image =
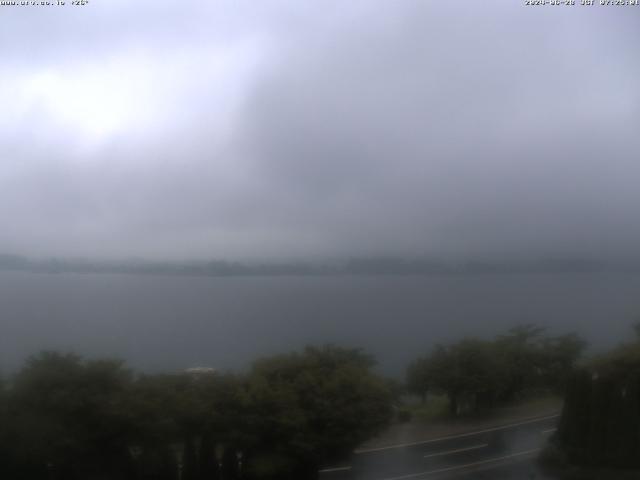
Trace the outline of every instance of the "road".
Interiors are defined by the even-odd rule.
[[[456,478],[462,480],[552,480],[540,472],[535,463],[535,458],[544,444],[555,429],[558,419],[557,415],[526,419],[506,425],[424,441],[355,451],[349,463],[320,470],[320,480],[422,480]]]

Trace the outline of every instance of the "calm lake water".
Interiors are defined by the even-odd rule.
[[[490,336],[518,323],[535,322],[551,328],[553,332],[578,331],[598,349],[608,347],[630,336],[630,323],[640,315],[640,274],[498,274],[418,276],[237,277],[194,277],[93,274],[40,274],[0,272],[0,371],[13,371],[28,355],[43,349],[72,350],[81,354],[124,358],[131,366],[145,371],[172,370],[199,365],[230,369],[244,368],[257,356],[298,348],[306,344],[327,342],[364,348],[378,358],[382,372],[400,375],[411,358],[428,351],[433,344],[470,335]]]

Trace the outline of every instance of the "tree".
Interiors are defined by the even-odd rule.
[[[497,395],[501,380],[501,373],[490,342],[472,338],[469,338],[448,346],[438,345],[427,361],[426,374],[430,385],[446,394],[449,399],[450,411],[451,415],[458,415],[461,410],[461,401],[469,401],[471,410],[476,410],[484,405],[491,406]]]
[[[181,470],[183,480],[244,479],[302,479],[315,477],[320,463],[348,455],[355,446],[378,431],[390,419],[392,396],[388,382],[372,372],[373,360],[358,350],[327,346],[320,348],[309,347],[304,352],[275,356],[257,361],[248,375],[209,374],[205,375],[167,374],[133,376],[120,362],[108,360],[87,361],[75,355],[46,352],[31,358],[15,377],[8,388],[0,386],[0,476],[18,480],[45,478],[56,480],[117,480],[132,479],[175,480]]]
[[[567,380],[586,348],[586,342],[575,333],[552,337],[544,335],[546,329],[530,324],[515,327],[491,341],[469,338],[447,346],[438,345],[429,356],[417,359],[408,366],[406,375],[409,392],[423,395],[429,390],[442,391],[449,397],[450,411],[454,415],[465,409],[476,410],[481,407],[492,406],[496,401],[509,402],[528,391],[539,389],[562,391]]]
[[[128,458],[126,448],[127,429],[126,414],[123,408],[124,396],[130,380],[130,374],[120,362],[107,360],[84,362],[77,356],[46,352],[30,359],[14,380],[7,409],[11,418],[12,462],[17,469],[11,478],[47,478],[84,479],[99,474],[124,474],[128,467]]]
[[[544,384],[549,387],[559,392],[563,392],[567,381],[586,348],[587,344],[581,337],[574,333],[563,335],[546,339],[543,340],[541,347],[542,352],[541,356],[542,360],[541,365]]]
[[[7,478],[11,469],[9,464],[11,460],[9,454],[10,440],[8,434],[9,418],[7,401],[8,403],[8,394],[5,382],[3,377],[0,377],[0,426],[4,426],[0,430],[0,478]]]
[[[429,390],[429,362],[427,357],[421,357],[412,362],[407,368],[406,377],[406,387],[408,392],[420,396],[423,403],[426,401],[426,397]]]
[[[553,336],[544,335],[545,329],[537,326],[528,324],[513,328],[507,334],[499,336],[496,341],[496,346],[499,357],[504,366],[506,374],[504,386],[501,396],[502,401],[510,401],[519,396],[527,390],[540,389],[549,389],[559,392],[563,390],[564,384],[586,348],[586,342],[575,333]]]
[[[249,429],[255,433],[255,441],[250,447],[253,457],[252,469],[263,478],[312,478],[321,463],[345,457],[359,444],[379,431],[390,420],[392,396],[384,380],[371,372],[373,360],[358,350],[344,349],[332,346],[319,348],[308,347],[303,352],[267,358],[256,362],[249,376],[246,388]]]
[[[592,467],[605,467],[640,468],[640,407],[640,339],[635,339],[577,368],[570,376],[565,389],[565,400],[557,434],[554,439],[555,444],[568,459],[570,463]],[[575,339],[566,339],[572,353],[577,348]],[[615,472],[610,472],[606,478],[618,478]]]
[[[541,373],[543,359],[540,342],[545,331],[543,327],[530,324],[525,324],[510,329],[506,334],[499,336],[496,340],[496,349],[505,372],[503,387],[501,393],[501,400],[510,401],[519,395],[528,387],[534,384]]]
[[[639,319],[635,321],[633,325],[633,329],[637,339],[640,339],[640,319]]]

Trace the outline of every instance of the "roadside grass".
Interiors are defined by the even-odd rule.
[[[448,400],[445,395],[429,395],[425,402],[415,398],[407,399],[405,404],[401,409],[408,414],[407,420],[413,420],[421,422],[428,422],[447,418],[449,414]]]
[[[562,407],[563,399],[561,395],[555,393],[543,392],[536,392],[526,395],[521,399],[505,407],[522,408],[529,409],[533,411],[558,410]]]

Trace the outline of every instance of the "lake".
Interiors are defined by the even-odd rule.
[[[548,327],[555,333],[578,331],[597,349],[609,347],[631,335],[630,325],[640,313],[640,275],[617,273],[432,275],[422,276],[355,276],[195,277],[93,274],[43,274],[0,271],[0,371],[11,372],[29,355],[43,349],[71,350],[81,354],[124,358],[130,366],[144,371],[177,370],[197,365],[228,369],[243,369],[256,357],[325,342],[360,347],[375,355],[384,374],[401,375],[408,361],[428,351],[436,342],[444,342],[468,335],[491,336],[519,323],[534,322]]]

